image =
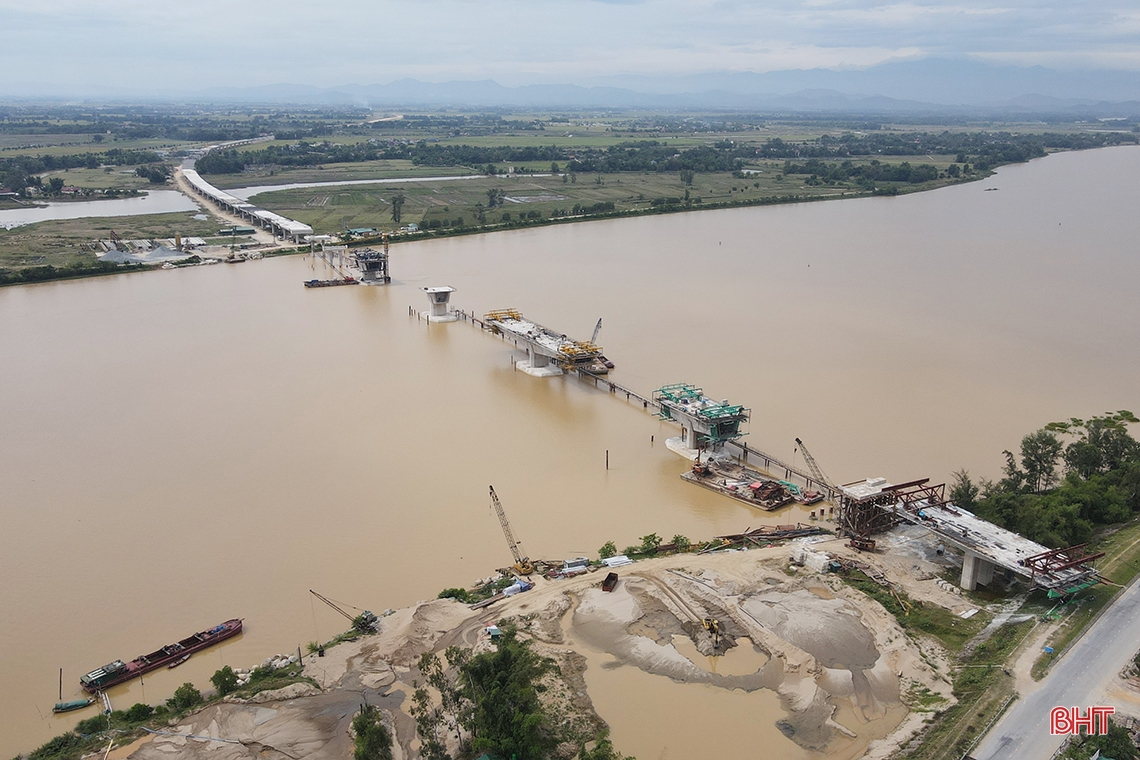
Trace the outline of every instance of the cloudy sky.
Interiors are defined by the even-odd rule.
[[[1140,69],[1140,4],[1133,0],[961,0],[957,2],[849,0],[410,0],[399,2],[356,0],[196,0],[0,0],[0,94],[77,93],[90,89],[183,90],[222,85],[246,86],[287,82],[320,86],[383,83],[406,77],[432,81],[491,78],[507,85],[554,82],[588,84],[605,75],[864,67],[891,60],[948,55],[1065,69]]]

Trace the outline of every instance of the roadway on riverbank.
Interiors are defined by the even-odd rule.
[[[1050,735],[1050,711],[1057,706],[1086,708],[1103,702],[1108,685],[1136,653],[1139,643],[1135,634],[1140,627],[1140,575],[1109,604],[1094,623],[1054,667],[1037,689],[1016,702],[969,756],[977,760],[998,760],[1004,758],[1027,758],[1046,760],[1060,747],[1065,737]]]

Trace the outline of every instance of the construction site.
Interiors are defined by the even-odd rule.
[[[678,429],[664,444],[685,461],[682,480],[757,511],[766,524],[693,542],[646,540],[622,553],[540,559],[528,554],[494,485],[485,494],[508,549],[509,563],[437,599],[379,615],[310,592],[350,623],[358,638],[304,656],[302,674],[320,687],[298,684],[253,700],[226,700],[186,719],[168,734],[149,737],[129,757],[253,757],[268,745],[284,756],[339,756],[351,751],[347,728],[360,695],[386,712],[401,757],[417,757],[416,719],[409,707],[415,684],[424,680],[420,656],[459,645],[476,653],[493,650],[506,624],[516,628],[558,666],[544,682],[543,701],[570,724],[607,728],[628,752],[658,746],[666,735],[671,756],[741,756],[741,747],[771,746],[781,758],[840,760],[892,757],[923,728],[930,705],[953,706],[953,656],[934,639],[903,630],[903,621],[858,586],[869,582],[902,609],[935,611],[946,633],[962,641],[981,636],[1003,618],[966,594],[981,585],[1044,589],[1050,597],[1066,597],[1101,580],[1082,546],[1050,550],[949,504],[945,485],[918,479],[894,485],[879,477],[836,485],[799,437],[794,442],[804,464],[797,467],[745,441],[752,410],[687,383],[664,384],[645,395],[614,381],[597,339],[601,320],[589,340],[578,340],[506,308],[478,317],[450,306],[451,286],[427,286],[428,311],[408,313],[428,322],[467,321],[526,355],[511,358],[512,367],[544,383],[561,376],[596,388]],[[317,254],[346,278],[364,274],[360,263],[383,259],[377,280],[387,276],[387,259],[329,247]],[[808,511],[807,521],[780,519],[794,508]],[[577,748],[566,746],[555,756],[573,758]],[[448,752],[459,752],[459,738],[448,738]],[[710,730],[679,730],[697,724]]]

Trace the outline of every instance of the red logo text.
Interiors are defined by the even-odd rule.
[[[1079,708],[1075,707],[1066,708],[1058,706],[1052,709],[1050,715],[1050,734],[1055,735],[1074,735],[1082,732],[1088,735],[1103,735],[1108,733],[1109,724],[1108,717],[1116,712],[1113,706],[1096,706],[1088,708],[1085,716],[1081,716]]]

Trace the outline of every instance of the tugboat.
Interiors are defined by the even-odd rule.
[[[219,643],[242,632],[242,619],[231,619],[205,631],[194,634],[173,644],[167,645],[158,650],[138,657],[128,663],[116,660],[81,677],[80,684],[87,692],[93,693],[130,680],[158,668],[169,665],[173,662],[180,664],[193,653]]]

